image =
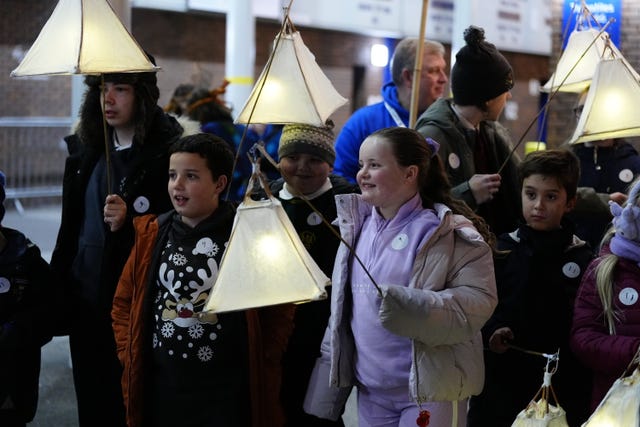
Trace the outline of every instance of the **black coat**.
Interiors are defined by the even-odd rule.
[[[510,426],[519,412],[525,408],[542,384],[546,359],[539,355],[534,355],[511,348],[501,355],[488,350],[489,337],[499,328],[508,327],[514,332],[513,344],[526,350],[551,354],[560,350],[560,359],[557,372],[551,380],[560,404],[566,410],[569,426],[579,426],[588,416],[590,389],[589,373],[577,360],[569,348],[569,339],[574,301],[581,278],[592,257],[590,247],[574,236],[571,224],[565,221],[561,230],[540,232],[523,225],[513,233],[500,235],[497,248],[508,253],[496,257],[495,270],[498,293],[498,304],[492,316],[482,330],[485,347],[485,386],[483,392],[471,398],[468,426]]]
[[[168,147],[181,136],[183,129],[174,118],[166,114],[157,106],[153,120],[143,143],[134,142],[131,148],[133,160],[129,175],[112,191],[122,197],[127,204],[127,220],[122,228],[116,232],[106,232],[101,265],[94,266],[100,269],[99,295],[95,308],[109,320],[113,296],[123,267],[129,255],[134,240],[133,217],[146,214],[160,214],[173,208],[168,194],[167,186],[169,158]],[[104,146],[85,144],[74,134],[65,138],[68,148],[69,155],[66,161],[63,182],[62,211],[61,224],[51,261],[51,266],[60,289],[69,297],[69,310],[73,312],[73,304],[81,293],[80,283],[72,278],[72,266],[78,250],[78,240],[84,218],[85,202],[85,195],[90,177],[100,158],[104,156]],[[145,210],[133,205],[143,196],[148,203]],[[56,333],[64,334],[64,330]]]
[[[0,425],[31,421],[35,415],[38,399],[41,347],[51,339],[51,332],[48,326],[53,323],[52,314],[58,308],[52,300],[49,266],[41,256],[40,250],[21,233],[15,230],[0,227],[0,230],[7,240],[7,245],[0,255],[0,310],[0,407],[9,398],[13,404],[14,409],[0,409]]]

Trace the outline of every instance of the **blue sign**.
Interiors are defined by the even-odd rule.
[[[622,15],[621,0],[593,0],[584,2],[591,16],[581,17],[581,10],[582,2],[574,0],[565,0],[563,10],[562,33],[567,35],[563,42],[562,50],[564,50],[570,33],[576,29],[585,29],[590,26],[597,30],[601,30],[609,20],[614,19],[606,29],[612,42],[620,49],[620,31]],[[576,20],[580,17],[579,21]]]

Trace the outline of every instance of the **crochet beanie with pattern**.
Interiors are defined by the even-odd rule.
[[[336,155],[334,147],[334,136],[333,132],[329,126],[318,127],[305,124],[286,124],[283,129],[280,140],[278,152],[279,158],[298,153],[303,153],[312,155],[321,159],[333,166]]]

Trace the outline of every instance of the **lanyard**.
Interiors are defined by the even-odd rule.
[[[407,128],[406,124],[402,121],[398,114],[396,110],[392,107],[385,101],[384,104],[385,107],[395,122],[398,127],[400,127]]]

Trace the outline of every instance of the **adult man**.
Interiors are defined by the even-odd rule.
[[[355,112],[345,124],[337,138],[335,146],[336,154],[336,160],[334,166],[334,173],[342,176],[354,183],[358,167],[359,148],[365,138],[375,131],[382,128],[397,126],[408,127],[409,121],[415,63],[418,38],[405,38],[398,43],[391,61],[392,81],[384,85],[380,91],[384,101],[363,107]],[[440,42],[425,40],[418,98],[418,115],[424,111],[437,99],[443,95],[448,79],[446,73],[445,48]]]

